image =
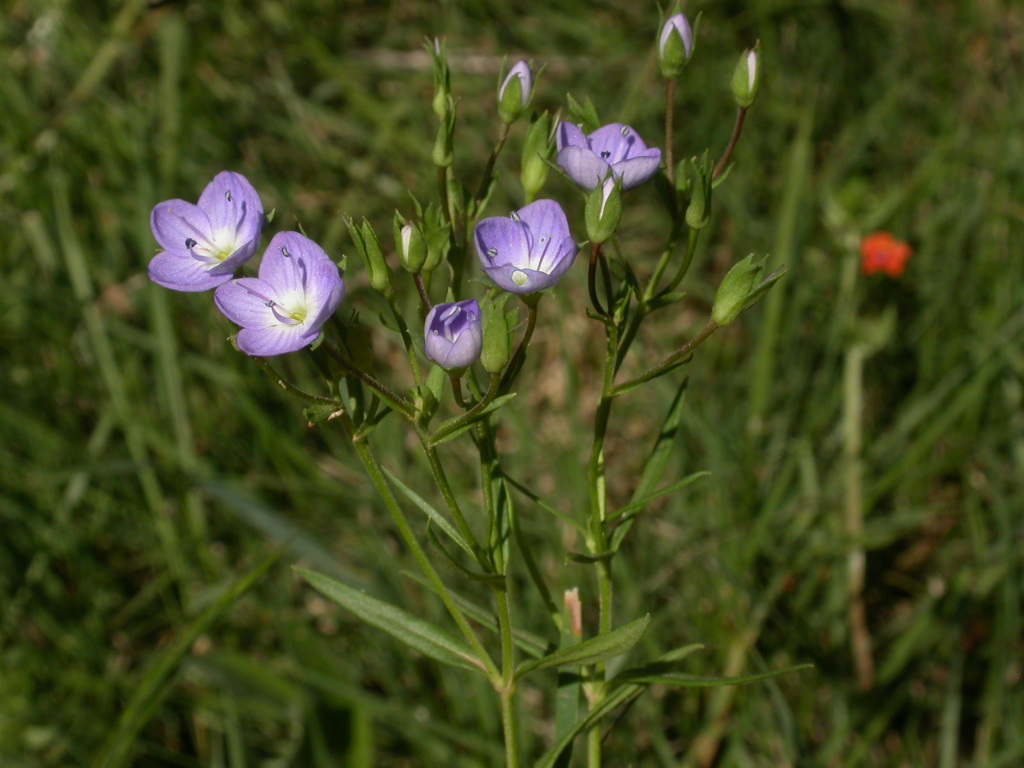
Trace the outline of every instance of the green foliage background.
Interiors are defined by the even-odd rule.
[[[494,91],[503,56],[546,63],[534,105],[557,109],[567,90],[661,145],[661,88],[651,54],[658,9],[637,2],[364,2],[257,0],[147,2],[6,0],[0,19],[0,261],[3,283],[0,325],[0,759],[4,766],[479,766],[500,764],[499,727],[486,687],[438,669],[325,603],[290,573],[294,562],[342,577],[438,622],[446,620],[427,592],[401,574],[402,551],[338,430],[305,427],[299,407],[224,341],[231,330],[206,296],[171,294],[148,284],[149,209],[167,197],[194,199],[216,171],[233,168],[254,182],[279,230],[300,224],[334,256],[348,248],[340,212],[367,217],[386,233],[394,207],[410,211],[406,188],[429,200],[430,77],[423,36],[447,37],[460,105],[456,169],[477,174],[495,134]],[[926,0],[690,1],[687,14],[704,11],[698,53],[680,84],[677,155],[721,150],[732,124],[729,78],[739,50],[761,39],[766,79],[686,288],[687,311],[661,317],[645,335],[636,368],[665,354],[699,329],[722,273],[750,250],[792,269],[764,303],[698,350],[672,478],[707,468],[712,476],[653,506],[618,561],[617,624],[652,611],[647,652],[700,641],[694,672],[754,672],[810,661],[816,669],[741,689],[654,692],[626,714],[607,742],[613,764],[653,766],[1015,766],[1024,762],[1021,617],[1024,540],[1024,258],[1024,9],[1010,0],[934,3]],[[596,325],[586,320],[583,269],[573,270],[546,309],[503,441],[523,458],[512,464],[530,485],[567,506],[581,496],[579,465],[601,347]],[[857,692],[849,650],[842,508],[840,279],[862,233],[886,228],[916,248],[903,280],[861,279],[857,296],[866,317],[896,308],[896,329],[865,367],[866,604],[879,674],[873,690]],[[664,380],[615,412],[609,450],[613,499],[627,496],[675,385]],[[553,583],[594,598],[588,567],[563,562],[577,543],[539,508],[528,509],[528,533]],[[638,272],[652,268],[666,222],[651,188],[629,198],[622,245]],[[374,435],[380,456],[424,489],[426,474],[394,423]],[[514,132],[490,213],[519,205]],[[373,319],[375,300],[353,261],[346,304]],[[276,551],[280,558],[244,597],[230,602],[224,591]],[[523,691],[527,719],[548,715],[554,677]],[[519,621],[540,632],[544,611],[523,586]],[[394,337],[377,339],[378,369],[401,368]],[[555,178],[547,192],[575,208],[574,233],[582,237],[577,195]],[[473,493],[469,459],[453,448],[449,455]],[[527,734],[534,755],[549,742],[541,725]],[[284,363],[297,379],[314,379],[299,359]],[[142,708],[124,709],[140,689]]]

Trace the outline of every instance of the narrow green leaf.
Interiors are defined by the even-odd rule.
[[[439,628],[398,607],[372,597],[341,582],[321,574],[296,568],[296,572],[312,586],[330,599],[353,613],[366,623],[379,628],[423,654],[440,662],[460,668],[481,672],[485,669],[468,647]]]
[[[505,474],[506,481],[532,501],[544,510],[558,519],[576,530],[584,536],[588,536],[588,531],[583,525],[572,518],[568,515],[549,505],[545,502],[536,494],[526,487]]]
[[[512,512],[509,522],[512,534],[532,582],[542,599],[556,627],[560,627],[559,610],[552,597],[546,581],[533,555],[532,548],[527,541],[519,523],[518,515],[510,503],[509,507]],[[507,477],[503,476],[503,482],[505,483],[506,493],[510,495],[507,487],[511,482]]]
[[[715,687],[747,684],[776,677],[788,673],[813,668],[814,664],[802,664],[768,672],[738,677],[714,676],[701,676],[678,673],[672,673],[661,675],[648,675],[636,676],[621,674],[611,681],[611,685],[625,684],[662,685],[674,687]]]
[[[650,622],[649,614],[613,631],[559,651],[547,657],[520,665],[516,672],[517,679],[530,671],[558,666],[594,664],[622,654],[629,650],[638,642],[645,632]]]
[[[497,620],[494,614],[456,592],[449,590],[449,594],[461,611],[478,624],[493,632],[497,633],[499,628]],[[544,638],[524,630],[518,629],[513,629],[513,640],[515,645],[533,658],[540,658],[552,648],[552,644],[548,643]],[[434,586],[422,575],[414,572],[402,570],[401,573],[436,594]]]
[[[610,539],[609,547],[612,552],[617,552],[620,545],[634,519],[642,513],[644,507],[650,502],[689,485],[697,480],[710,475],[708,471],[701,471],[692,474],[681,480],[668,486],[657,492],[630,504],[609,516],[608,522],[618,522],[614,526],[614,530]]]
[[[561,754],[571,745],[576,736],[588,729],[621,704],[627,704],[644,692],[645,687],[641,685],[626,685],[614,690],[598,705],[579,721],[547,752],[535,763],[535,768],[553,768]]]
[[[451,418],[439,425],[428,441],[429,447],[435,447],[458,437],[467,431],[482,418],[502,407],[514,398],[518,393],[509,393],[496,398],[482,409],[467,420],[465,414]]]
[[[505,578],[502,574],[485,573],[468,568],[460,563],[447,549],[437,535],[432,525],[428,522],[426,531],[428,539],[437,552],[441,555],[445,562],[451,566],[455,571],[472,580],[486,583],[504,589]]]
[[[398,477],[387,468],[382,466],[384,472],[391,483],[410,501],[419,509],[425,513],[431,522],[439,528],[462,549],[475,560],[475,556],[472,549],[455,527],[436,509],[402,482]]]
[[[614,550],[610,550],[595,554],[589,554],[573,552],[568,552],[565,559],[567,563],[569,562],[575,562],[583,564],[594,564],[610,560],[615,554]]]

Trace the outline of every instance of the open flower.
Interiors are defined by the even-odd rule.
[[[475,228],[475,240],[482,269],[494,283],[507,292],[523,295],[537,293],[554,285],[569,268],[574,260],[577,248],[570,234],[566,216],[559,204],[551,200],[539,200],[511,214],[509,218],[495,217],[482,220]]]
[[[878,232],[863,238],[860,247],[862,274],[869,275],[881,272],[892,278],[900,278],[904,271],[906,262],[912,255],[912,249],[908,244],[897,240],[888,232]]]
[[[424,348],[426,357],[446,370],[464,369],[476,361],[480,356],[482,345],[481,312],[477,301],[473,299],[460,302],[435,305],[427,315],[424,328]]]
[[[654,148],[650,150],[632,128],[623,124],[615,123],[604,126],[589,135],[584,135],[581,129],[572,123],[562,122],[557,129],[556,143],[557,153],[556,162],[575,183],[587,190],[592,190],[610,174],[623,180],[623,189],[630,189],[649,179],[658,171],[661,161],[661,150]]]
[[[259,357],[273,356],[298,350],[312,343],[318,337],[321,327],[337,308],[344,297],[345,287],[337,268],[321,247],[298,232],[281,232],[273,237],[261,261],[257,278],[240,278],[220,286],[213,295],[217,306],[228,319],[242,327],[237,337],[237,346],[246,354]]]
[[[265,220],[262,205],[253,186],[241,174],[225,171],[218,174],[204,190],[196,204],[177,199],[165,201],[154,207],[151,214],[151,227],[154,237],[163,250],[150,261],[148,271],[151,280],[159,285],[176,291],[193,292],[209,290],[229,281],[235,269],[252,257],[258,245]]]

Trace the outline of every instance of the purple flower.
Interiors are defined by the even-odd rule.
[[[574,123],[562,122],[558,127],[556,139],[557,156],[555,161],[575,183],[588,190],[592,190],[610,174],[618,178],[622,178],[624,190],[637,186],[650,178],[658,171],[661,161],[661,150],[654,148],[650,150],[632,128],[622,124],[615,123],[604,126],[587,136]]]
[[[312,343],[318,336],[322,325],[338,307],[344,296],[345,288],[337,267],[328,257],[321,247],[298,232],[281,232],[273,237],[261,261],[257,278],[241,278],[220,286],[213,295],[217,306],[228,319],[242,327],[236,339],[240,350],[251,356],[268,357],[298,350]]]
[[[479,358],[482,347],[481,313],[478,302],[473,299],[460,302],[435,305],[427,315],[424,327],[424,347],[426,357],[446,370],[465,369]]]
[[[569,268],[574,260],[577,248],[570,234],[566,216],[559,204],[551,200],[539,200],[511,214],[510,218],[496,217],[483,220],[475,228],[475,241],[483,270],[494,283],[507,292],[524,295],[537,293],[555,284]]]
[[[262,205],[253,186],[241,174],[225,171],[218,174],[204,190],[196,204],[177,199],[165,201],[154,207],[151,214],[151,230],[162,250],[151,260],[148,268],[150,279],[159,285],[176,291],[195,292],[212,289],[230,280],[235,269],[252,257],[258,245],[265,220]]]

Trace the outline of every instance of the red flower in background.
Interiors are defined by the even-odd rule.
[[[906,262],[912,255],[912,249],[907,243],[897,240],[888,232],[878,232],[862,238],[860,249],[862,274],[867,275],[883,272],[893,278],[900,278],[904,271]]]

